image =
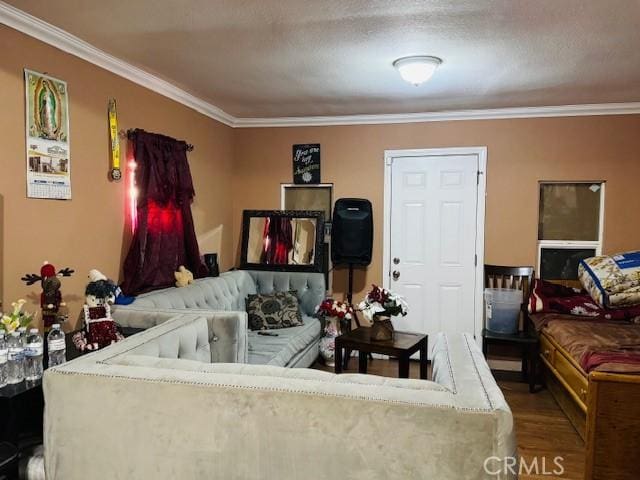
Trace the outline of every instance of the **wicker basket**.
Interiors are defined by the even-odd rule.
[[[376,341],[388,341],[393,338],[394,328],[391,319],[391,317],[387,316],[378,315],[374,315],[371,330],[370,336],[371,340]]]

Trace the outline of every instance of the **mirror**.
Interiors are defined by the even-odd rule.
[[[322,259],[322,244],[324,232],[323,211],[281,211],[275,210],[267,211],[245,210],[243,214],[243,223],[241,261],[241,268],[246,269],[278,270],[285,271],[321,271]]]

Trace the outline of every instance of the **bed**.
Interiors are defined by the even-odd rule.
[[[557,313],[539,313],[529,316],[540,335],[540,353],[546,385],[586,444],[585,480],[628,480],[640,478],[635,457],[640,450],[640,326],[629,321],[593,319]]]

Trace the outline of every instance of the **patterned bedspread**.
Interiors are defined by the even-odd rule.
[[[568,320],[562,317],[554,319],[546,315],[544,331],[569,353],[581,366],[585,372],[598,371],[634,374],[640,374],[640,325],[623,322],[582,321]]]
[[[585,291],[580,291],[540,280],[536,280],[529,302],[530,317],[537,331],[543,330],[552,337],[578,362],[586,373],[596,370],[610,372],[640,374],[640,306],[611,309],[599,307]]]

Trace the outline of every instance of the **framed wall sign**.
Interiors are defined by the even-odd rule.
[[[71,171],[69,133],[69,115],[67,82],[24,68],[26,105],[26,146],[27,198],[62,199],[71,199]]]
[[[293,146],[293,180],[294,184],[316,184],[320,183],[321,176],[320,161],[320,144],[299,144]]]

